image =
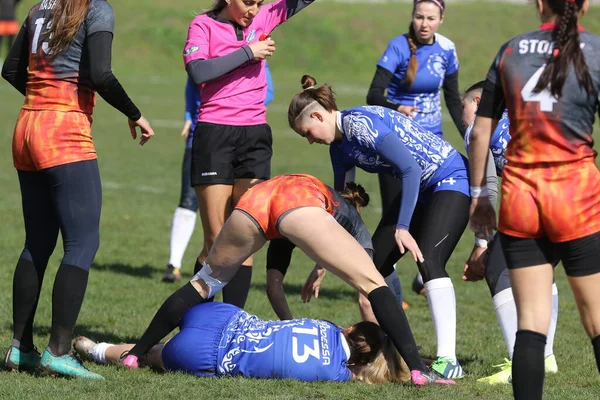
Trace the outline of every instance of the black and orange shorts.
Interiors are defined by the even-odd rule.
[[[288,212],[301,207],[319,207],[333,214],[333,199],[329,188],[318,179],[309,175],[299,174],[297,175],[280,175],[256,185],[247,191],[240,199],[235,208],[247,214],[256,224],[268,240],[284,237],[279,233],[278,226],[282,218]]]
[[[592,158],[576,162],[521,166],[509,165],[505,166],[502,178],[501,203],[499,215],[499,232],[516,238],[547,238],[554,243],[566,242],[589,236],[600,231],[600,172]]]

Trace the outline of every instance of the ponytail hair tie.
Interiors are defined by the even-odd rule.
[[[561,51],[557,48],[554,48],[552,53],[553,57],[557,57],[560,52]],[[567,0],[570,1],[572,0]]]
[[[314,89],[315,86],[313,85],[310,86],[304,89],[305,90]]]

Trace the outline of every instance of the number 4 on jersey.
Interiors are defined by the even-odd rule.
[[[537,84],[547,64],[544,64],[534,73],[523,88],[521,92],[522,97],[524,101],[529,102],[540,102],[540,110],[544,112],[552,112],[554,103],[559,101],[551,93],[547,88],[542,91],[538,93],[534,93],[533,91]]]

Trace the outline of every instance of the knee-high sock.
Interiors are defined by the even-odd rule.
[[[402,309],[403,296],[401,284],[397,272],[394,270],[391,274],[384,278],[385,282],[392,292],[396,298],[398,304]]]
[[[553,348],[554,338],[556,333],[558,314],[558,290],[555,282],[552,286],[552,309],[551,318],[544,354],[545,358],[553,354]]]
[[[45,269],[45,265],[38,269],[34,264],[34,262],[25,258],[20,258],[16,267],[13,280],[13,321],[14,333],[12,345],[26,352],[34,348],[33,339],[32,327],[39,299]]]
[[[189,308],[205,301],[202,297],[191,283],[187,283],[171,295],[161,306],[155,315],[147,329],[129,353],[138,357],[145,355],[151,348],[174,329],[177,327],[182,317]]]
[[[223,302],[234,305],[240,308],[243,308],[247,299],[249,293],[252,274],[252,266],[248,266],[242,265],[238,270],[235,275],[227,284],[223,289]]]
[[[546,335],[537,332],[526,330],[519,330],[516,335],[515,347],[512,368],[512,380],[514,396],[515,400],[541,400],[542,398],[544,377],[545,373],[544,362],[544,349],[546,342]]]
[[[196,222],[197,214],[196,212],[180,207],[175,210],[173,217],[171,229],[169,264],[176,268],[181,268],[182,260],[186,249],[192,236]]]
[[[516,333],[518,329],[518,323],[516,306],[511,288],[509,287],[496,294],[492,299],[494,308],[501,330],[507,348],[509,359],[512,360],[513,356]]]
[[[51,352],[56,356],[61,356],[68,353],[71,347],[72,335],[83,301],[87,286],[89,271],[76,266],[65,264],[61,264],[56,276],[52,296],[52,323],[49,347]]]
[[[450,278],[437,278],[429,281],[425,283],[425,287],[435,330],[437,345],[437,357],[443,357],[456,358],[456,304],[454,288]]]

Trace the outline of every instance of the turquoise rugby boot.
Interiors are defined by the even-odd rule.
[[[34,370],[40,366],[40,356],[39,352],[35,348],[27,352],[24,352],[11,345],[6,354],[4,362],[4,368],[11,371],[26,370]]]
[[[78,358],[70,354],[66,354],[58,357],[53,355],[47,348],[41,358],[41,365],[43,370],[50,375],[58,375],[77,378],[91,379],[104,380],[104,377],[87,369]]]

